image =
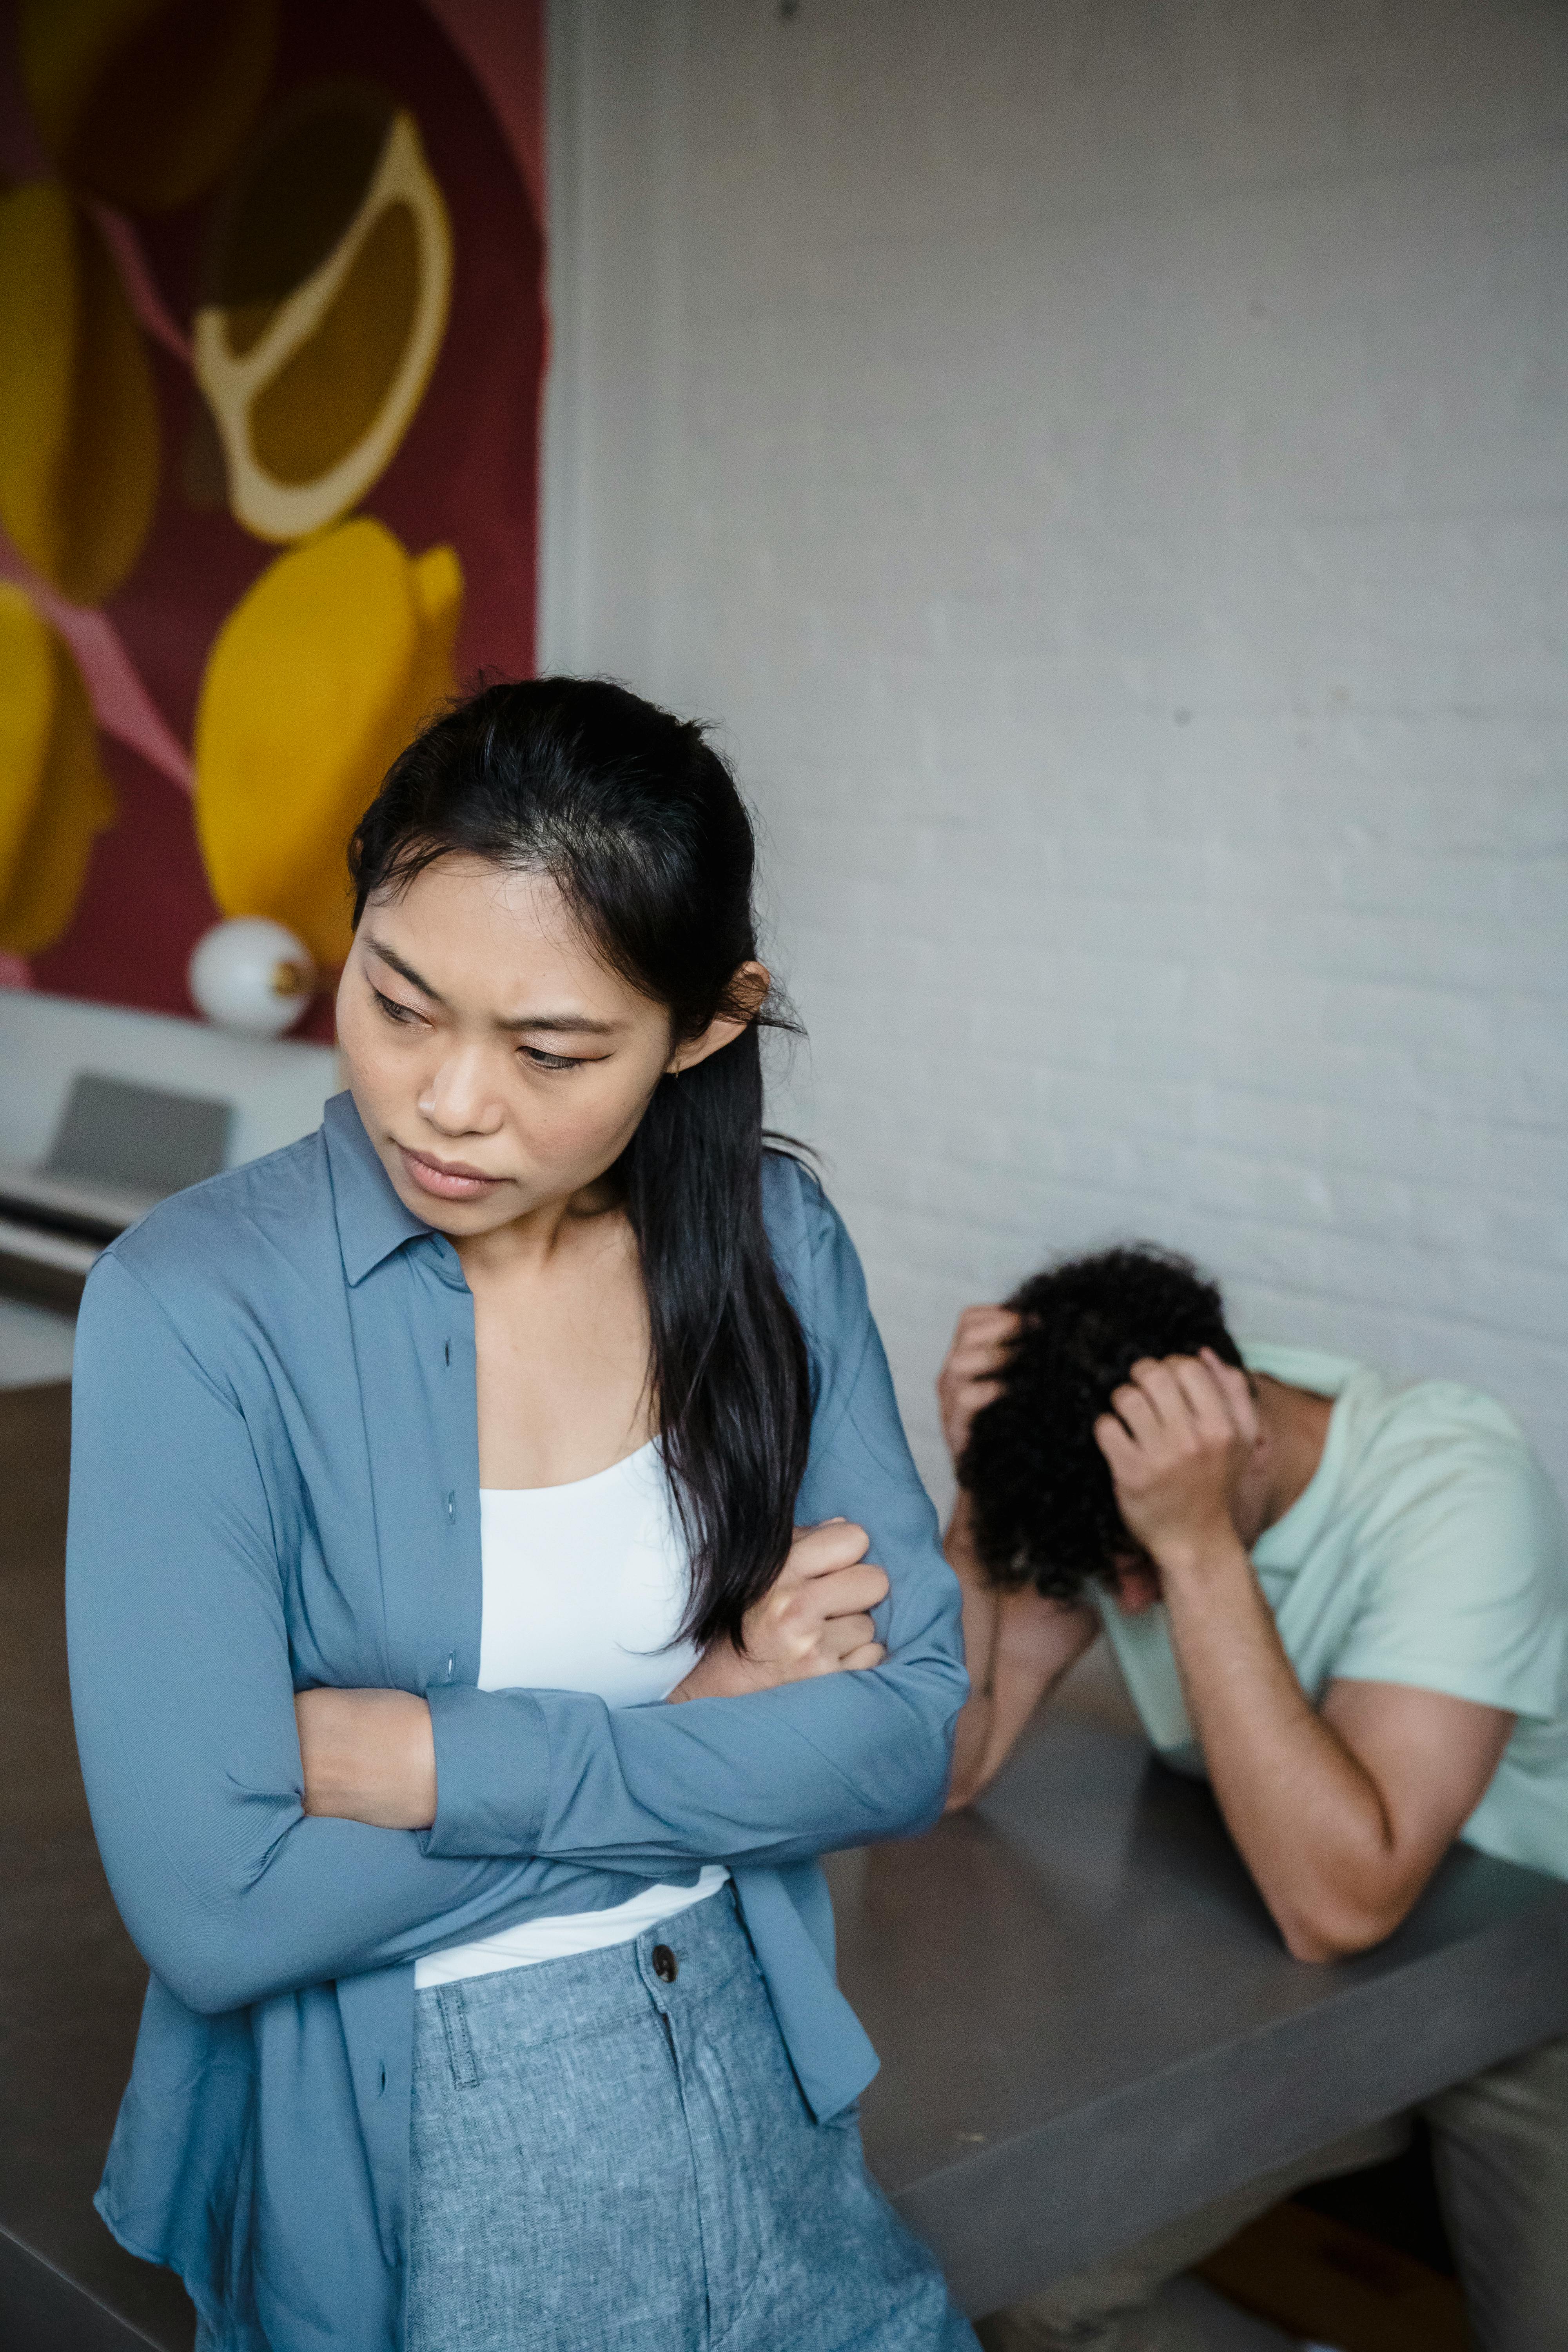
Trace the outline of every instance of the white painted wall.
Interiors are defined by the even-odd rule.
[[[790,19],[773,0],[558,0],[552,17],[555,362],[547,437],[543,656],[719,718],[770,834],[777,950],[814,1040],[785,1107],[826,1152],[832,1186],[861,1244],[922,1467],[945,1485],[929,1384],[960,1305],[1000,1293],[1050,1253],[1134,1233],[1191,1247],[1224,1278],[1241,1326],[1477,1381],[1510,1402],[1568,1484],[1568,677],[1563,659],[1568,605],[1568,14],[1532,0],[802,0]]]

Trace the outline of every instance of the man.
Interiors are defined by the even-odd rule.
[[[1489,1398],[1446,1381],[1395,1382],[1369,1368],[1314,1350],[1233,1341],[1217,1291],[1183,1257],[1140,1244],[1064,1264],[1028,1281],[1007,1305],[966,1311],[937,1385],[960,1490],[947,1539],[963,1586],[973,1695],[961,1721],[951,1805],[969,1803],[997,1773],[1036,1705],[1103,1630],[1151,1738],[1169,1763],[1205,1773],[1290,1954],[1316,1963],[1370,1948],[1398,1927],[1456,1836],[1488,1852],[1568,1877],[1568,1533],[1555,1496],[1513,1421]],[[1554,2042],[1425,2103],[1440,2190],[1480,2352],[1568,2352],[1568,2041]],[[1062,2347],[1113,2352],[1186,2342],[1157,2313],[1158,2288],[1290,2189],[1394,2151],[1408,2129],[1404,2121],[1325,2150],[994,2320],[986,2337],[1001,2352]]]

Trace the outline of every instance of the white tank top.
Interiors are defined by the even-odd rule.
[[[480,1489],[482,1587],[479,1687],[592,1691],[614,1707],[658,1702],[681,1680],[697,1660],[693,1643],[671,1642],[686,1605],[688,1564],[657,1440],[592,1478],[539,1489]],[[415,1971],[417,1989],[633,1940],[646,1927],[705,1898],[727,1880],[728,1869],[710,1864],[692,1887],[655,1885],[614,1908],[532,1920],[419,1958]]]

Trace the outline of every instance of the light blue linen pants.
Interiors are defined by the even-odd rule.
[[[426,1990],[416,1997],[407,2352],[976,2352],[973,2333],[951,2304],[940,2271],[867,2176],[855,2119],[816,2124],[796,2084],[730,1886],[622,1946]]]

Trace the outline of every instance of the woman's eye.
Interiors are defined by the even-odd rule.
[[[421,1017],[416,1010],[386,996],[381,992],[373,988],[372,992],[377,1005],[385,1017],[404,1026],[419,1021]]]
[[[574,1070],[583,1066],[583,1057],[567,1057],[551,1053],[544,1049],[524,1047],[520,1049],[533,1066],[541,1069],[552,1071]]]

